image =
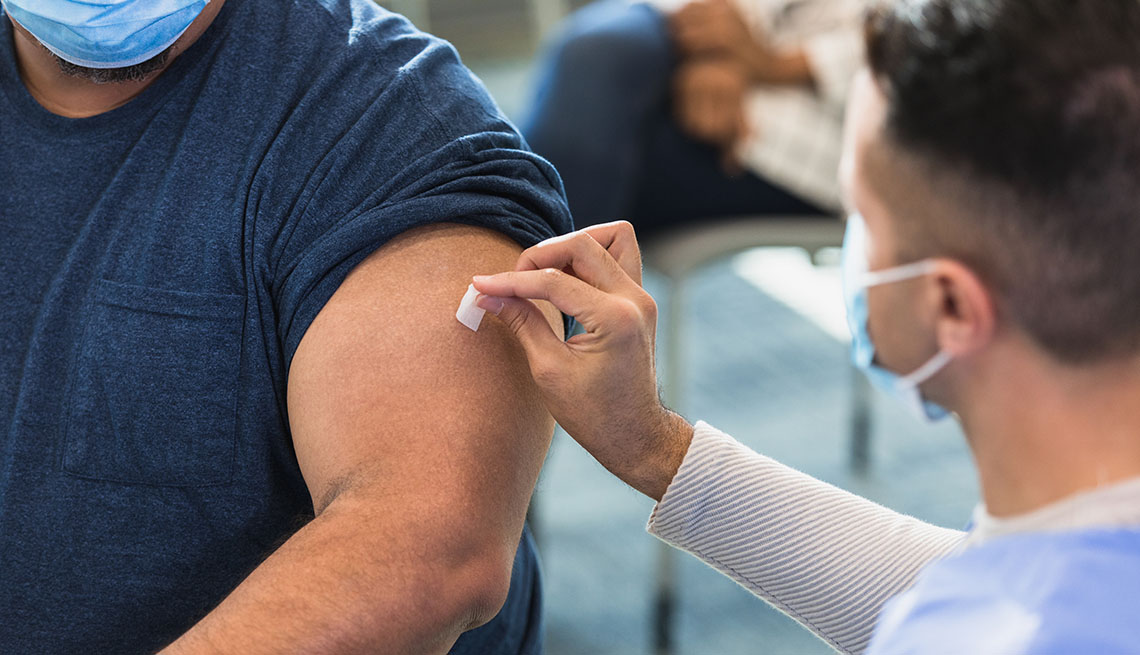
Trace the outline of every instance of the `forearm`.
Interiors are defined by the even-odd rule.
[[[874,624],[885,601],[909,587],[922,566],[951,552],[963,540],[963,533],[933,526],[895,512],[793,470],[756,453],[706,425],[698,425],[688,454],[650,520],[649,531],[671,544],[693,554],[791,616],[841,652],[860,653],[867,647]]]
[[[508,553],[484,546],[458,525],[448,539],[424,534],[422,519],[375,513],[372,502],[335,501],[319,516],[292,537],[257,569],[218,607],[163,653],[174,655],[205,653],[267,654],[272,653],[386,653],[397,654],[446,653],[461,633],[492,618],[502,603],[510,570]]]

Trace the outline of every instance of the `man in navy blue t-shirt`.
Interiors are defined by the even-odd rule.
[[[541,596],[533,545],[522,533],[525,510],[552,431],[518,347],[495,319],[473,334],[453,314],[472,274],[512,267],[521,248],[570,229],[558,175],[526,146],[450,48],[366,0],[3,0],[6,17],[0,21],[0,481],[0,653],[238,652],[540,653]]]

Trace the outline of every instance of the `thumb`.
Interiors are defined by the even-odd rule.
[[[517,336],[533,368],[535,362],[559,353],[565,346],[564,341],[556,335],[543,312],[532,302],[525,299],[509,297],[498,297],[481,294],[477,297],[476,305],[495,315]]]

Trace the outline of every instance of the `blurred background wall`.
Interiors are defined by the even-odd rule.
[[[550,29],[568,12],[585,4],[588,0],[388,0],[379,4],[406,16],[423,29],[449,40],[467,57],[474,59],[491,59],[507,57],[526,57],[532,54],[542,34]]]

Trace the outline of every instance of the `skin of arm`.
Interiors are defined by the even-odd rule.
[[[288,384],[288,409],[297,458],[314,503],[316,517],[247,577],[223,603],[163,653],[445,653],[461,633],[491,620],[505,602],[514,558],[529,501],[554,427],[530,376],[525,353],[507,329],[496,321],[485,321],[477,334],[455,321],[454,310],[473,272],[513,267],[521,249],[506,237],[482,228],[441,224],[407,232],[371,255],[351,273],[308,329],[292,361]],[[562,333],[561,316],[547,304],[543,311],[554,331]]]

